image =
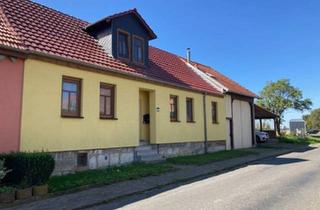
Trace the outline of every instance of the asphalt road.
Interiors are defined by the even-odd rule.
[[[118,208],[132,210],[172,209],[176,210],[197,209],[293,209],[320,209],[320,148],[302,152],[289,154],[256,162],[256,163],[216,176],[208,177],[190,183],[173,186],[167,188],[152,191],[114,201],[114,202],[94,207],[92,210],[113,209]]]

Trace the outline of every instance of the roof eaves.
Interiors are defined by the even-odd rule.
[[[250,94],[246,94],[239,92],[230,90],[228,91],[227,92],[227,93],[240,95],[243,96],[253,98],[259,98],[259,96],[257,96],[257,95],[253,93],[252,95]]]

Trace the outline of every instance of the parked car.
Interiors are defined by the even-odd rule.
[[[258,143],[267,142],[269,139],[269,134],[267,132],[257,131],[256,132],[256,140]]]
[[[319,130],[317,129],[311,129],[307,132],[307,136],[308,135],[318,134],[319,132]]]

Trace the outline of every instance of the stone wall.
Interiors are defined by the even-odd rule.
[[[157,145],[159,154],[166,158],[168,157],[172,157],[186,155],[199,154],[203,154],[204,152],[204,142],[191,142],[187,143],[183,143],[167,144],[163,144]],[[226,145],[224,140],[222,141],[208,141],[208,152],[214,152],[224,150],[226,149]]]
[[[53,175],[61,175],[75,172],[80,170],[95,169],[111,166],[123,165],[135,162],[137,161],[135,147],[131,147],[129,148],[122,148],[104,149],[81,151],[77,151],[57,152],[52,154],[56,162],[55,169]],[[165,158],[184,155],[200,154],[204,153],[204,142],[190,142],[188,143],[162,144],[152,145],[152,149],[157,150],[158,154]],[[208,141],[208,152],[214,152],[218,151],[225,150],[225,141]],[[87,167],[79,167],[77,161],[77,155],[80,153],[87,153]]]
[[[123,165],[128,164],[134,162],[135,158],[135,153],[134,148],[116,148],[114,149],[105,149],[82,151],[74,151],[62,152],[52,153],[55,160],[55,169],[53,175],[59,175],[66,174],[81,170],[93,169],[102,168],[110,166]],[[78,153],[87,153],[87,167],[79,167],[77,161],[77,157]]]

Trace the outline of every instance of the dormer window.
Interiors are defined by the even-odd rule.
[[[119,58],[128,59],[129,61],[130,57],[130,49],[129,51],[130,43],[130,34],[127,32],[122,30],[118,30],[118,44],[117,42],[118,48],[118,56]]]
[[[144,39],[135,35],[133,37],[133,62],[140,64],[143,64],[144,62]]]
[[[135,9],[124,12],[118,13],[114,15],[109,16],[85,27],[86,32],[96,39],[103,49],[109,56],[122,61],[127,64],[139,67],[145,67],[149,65],[149,41],[155,39],[157,37],[150,27],[145,21],[142,16]]]

